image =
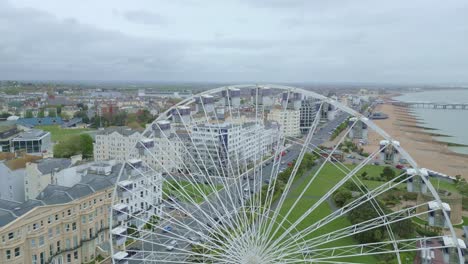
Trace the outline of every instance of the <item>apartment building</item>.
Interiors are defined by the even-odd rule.
[[[244,167],[258,160],[271,153],[277,138],[278,126],[269,125],[265,126],[253,123],[245,123],[241,125],[236,125],[227,123],[221,124],[206,124],[192,127],[191,136],[192,143],[188,144],[191,148],[190,153],[195,160],[203,160],[210,174],[214,176],[227,176],[233,171],[231,166],[235,167],[239,166]],[[191,164],[192,171],[200,171],[195,167],[201,167],[202,164]],[[233,164],[230,162],[236,162],[238,159],[243,164]]]
[[[301,101],[300,112],[300,129],[301,133],[306,134],[309,130],[313,123],[316,117],[318,111],[320,107],[320,102],[316,99],[312,98],[308,98]]]
[[[135,151],[129,151],[134,149],[137,143],[141,138],[141,134],[137,131],[127,127],[116,127],[112,128],[107,128],[103,130],[96,134],[93,152],[95,161],[116,160],[120,162],[127,160],[127,158],[135,158],[137,154]],[[130,152],[131,156],[127,157]]]
[[[0,155],[0,199],[5,199],[14,201],[21,202],[25,201],[25,195],[24,182],[26,175],[26,167],[29,162],[36,161],[42,158],[38,156],[28,155],[17,157],[16,158],[14,153],[8,153],[2,152]]]
[[[145,168],[140,160],[135,160],[126,164],[124,168],[122,163],[95,162],[87,169],[80,182],[70,187],[50,184],[34,199],[30,199],[23,203],[0,199],[0,263],[18,264],[29,263],[37,264],[44,263],[62,264],[69,263],[88,263],[94,260],[98,255],[107,256],[110,248],[109,239],[111,233],[115,235],[117,231],[126,232],[126,227],[132,224],[141,228],[152,215],[160,213],[162,196],[161,175]],[[111,211],[114,186],[119,186],[114,206]],[[114,215],[112,225],[109,221],[111,212]],[[121,170],[123,174],[119,177]]]
[[[300,127],[300,110],[286,109],[273,109],[268,116],[268,120],[277,122],[280,126],[281,131],[285,137],[295,137],[300,136],[301,132]]]
[[[50,184],[58,185],[68,187],[70,187],[81,181],[81,175],[77,172],[85,168],[90,165],[86,164],[79,166],[73,166],[76,162],[81,161],[81,154],[68,159],[64,158],[48,158],[31,162],[26,164],[26,172],[24,180],[25,198],[26,200],[35,198],[45,188]]]

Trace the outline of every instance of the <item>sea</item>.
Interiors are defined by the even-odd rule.
[[[424,123],[422,126],[437,130],[432,132],[449,136],[450,137],[434,137],[439,141],[468,145],[468,110],[431,109],[414,108],[413,111]],[[394,99],[405,102],[416,101],[439,102],[450,103],[468,103],[468,89],[463,89],[459,90],[446,90],[426,91],[406,93],[396,97]],[[468,154],[468,147],[457,147],[450,147],[451,150],[458,153]]]

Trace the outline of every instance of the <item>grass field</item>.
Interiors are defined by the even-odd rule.
[[[201,203],[205,200],[203,195],[207,196],[213,192],[213,189],[209,186],[204,184],[194,183],[187,181],[177,181],[171,180],[168,182],[164,182],[163,185],[164,198],[167,198],[167,196],[171,196],[179,198],[182,202],[188,202],[190,199],[186,196],[188,196],[192,199],[197,203]],[[223,186],[216,186],[218,192]]]
[[[285,215],[287,213],[303,190],[306,190],[303,197],[299,201],[296,206],[287,217],[287,221],[294,222],[300,217],[313,205],[344,177],[345,174],[330,164],[326,164],[323,168],[321,172],[309,187],[305,189],[307,184],[314,173],[314,172],[307,176],[303,183],[297,185],[297,188],[291,190],[289,195],[282,207],[280,215]],[[302,230],[328,215],[334,212],[326,200],[308,216],[297,226],[297,230]],[[345,227],[351,225],[350,221],[345,217],[340,217],[307,236],[307,238],[311,238],[337,230]],[[350,236],[322,245],[318,247],[337,247],[359,243]],[[373,256],[364,256],[360,257],[333,259],[333,261],[345,261],[364,263],[378,263],[378,259]],[[363,168],[368,174],[374,174],[379,175],[384,168],[380,166],[369,165]],[[371,182],[373,189],[384,182],[375,181],[367,181],[366,184]],[[276,237],[284,231],[283,229]],[[349,166],[350,170],[354,165]]]
[[[51,133],[51,140],[55,142],[65,141],[68,138],[72,136],[81,134],[81,133],[92,130],[85,128],[81,128],[65,129],[58,125],[52,125],[50,126],[36,126],[36,128],[41,129],[45,131],[47,131]]]

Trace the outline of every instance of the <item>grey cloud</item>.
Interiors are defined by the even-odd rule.
[[[130,37],[118,32],[101,30],[89,25],[83,25],[72,19],[60,20],[49,14],[31,9],[18,9],[4,3],[0,8],[0,35],[8,37],[0,37],[0,79],[7,79],[106,79],[132,79],[136,78],[149,79],[174,79],[173,73],[183,68],[180,64],[183,58],[185,46],[178,42]]]
[[[232,0],[240,6],[239,10],[225,10],[211,9],[210,1],[201,6],[191,5],[181,0],[174,4],[184,8],[191,7],[198,12],[195,17],[181,16],[174,25],[164,18],[141,9],[123,10],[116,6],[114,14],[132,21],[131,26],[153,30],[150,25],[166,25],[158,28],[161,37],[155,37],[150,33],[145,37],[132,37],[122,32],[99,29],[99,25],[88,25],[73,19],[61,20],[50,14],[32,9],[20,9],[0,1],[0,79],[73,79],[191,81],[319,81],[402,82],[468,82],[468,30],[467,3],[463,0],[440,3],[431,0],[397,1],[384,2],[368,0],[354,1],[300,1]],[[205,23],[198,21],[207,18],[227,23]]]

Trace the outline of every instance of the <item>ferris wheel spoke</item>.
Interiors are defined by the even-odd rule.
[[[310,261],[312,262],[332,259],[349,258],[354,257],[376,255],[391,254],[407,252],[416,252],[429,249],[436,249],[451,248],[454,246],[448,246],[441,244],[426,244],[425,247],[419,246],[424,244],[424,242],[434,240],[443,240],[444,236],[436,236],[434,237],[404,239],[393,241],[388,241],[364,244],[324,248],[314,248],[309,251],[310,257],[305,261]],[[395,241],[398,245],[398,250],[393,249],[392,245]]]
[[[143,132],[134,149],[137,153],[127,153],[128,159],[138,157],[141,163],[131,160],[121,168],[119,179],[141,181],[130,188],[118,179],[111,210],[122,213],[118,221],[114,213],[109,216],[124,227],[130,224],[138,226],[137,233],[128,228],[128,234],[120,229],[113,230],[114,235],[122,234],[128,237],[127,244],[120,244],[111,250],[125,251],[131,245],[140,249],[124,258],[133,263],[190,263],[195,262],[248,264],[291,263],[368,263],[370,259],[382,260],[378,255],[392,255],[392,261],[401,263],[400,253],[416,251],[417,245],[427,240],[409,238],[414,234],[401,235],[405,224],[435,212],[446,221],[451,216],[443,209],[435,209],[443,206],[438,194],[405,150],[384,131],[364,116],[332,99],[301,89],[282,85],[262,86],[249,84],[222,87],[205,91],[183,100],[163,113]],[[361,129],[371,129],[386,142],[365,158],[348,162],[336,158],[339,150],[350,150],[350,142],[357,146],[356,140],[364,135]],[[385,159],[395,153],[406,160],[412,169],[387,176],[388,169],[375,178],[378,168],[368,166],[378,154]],[[430,201],[403,195],[405,181],[409,184],[416,179],[415,184],[424,184],[435,199]],[[382,242],[364,243],[367,234],[381,234]],[[321,159],[308,169],[310,154]],[[332,130],[339,136],[335,140],[325,142]],[[113,207],[116,202],[126,204],[130,210],[119,211],[122,206]],[[290,136],[297,123],[303,133]],[[125,202],[125,196],[118,196],[117,189],[133,197]],[[393,206],[396,198],[410,201]],[[462,245],[456,244],[455,248],[460,259]],[[335,144],[327,151],[320,144]],[[446,222],[451,233],[455,237],[451,222]],[[289,175],[279,174],[285,170],[287,161]],[[362,148],[371,149],[374,139],[372,134],[370,145]],[[162,209],[162,203],[172,207]],[[433,250],[441,246],[435,242]],[[372,175],[361,174],[370,170]],[[440,240],[442,236],[428,239]],[[288,160],[296,158],[291,165]],[[139,196],[141,190],[147,194]],[[353,216],[363,212],[358,218]]]
[[[386,226],[407,220],[411,220],[412,218],[428,214],[432,210],[426,210],[428,203],[424,203],[419,205],[397,211],[384,216],[381,216],[370,219],[357,224],[345,227],[341,229],[330,232],[329,233],[313,237],[297,244],[300,247],[316,247],[344,238],[355,235],[360,234],[367,231]],[[389,241],[397,241],[393,239]],[[308,235],[307,233],[302,235]],[[422,210],[419,208],[424,208]],[[417,211],[415,210],[420,209]],[[289,248],[288,246],[285,247]]]
[[[213,198],[215,195],[217,207],[206,195],[205,196],[203,191],[200,192],[204,199],[204,203],[206,203],[210,206],[212,211],[216,214],[219,219],[222,218],[221,212],[219,209],[219,205],[224,211],[224,215],[229,215],[230,211],[225,207],[225,203],[222,202],[223,198],[219,194],[222,189],[218,191],[208,174],[207,173],[208,181],[208,185],[211,187]],[[197,163],[193,157],[187,149],[185,145],[183,146],[197,168],[201,171],[201,170]],[[194,180],[194,177],[181,157],[179,156],[180,161],[189,173]],[[225,182],[224,187],[225,193],[229,194],[230,192],[228,190],[232,184]],[[193,142],[193,138],[189,134],[189,137],[192,142],[193,146],[195,146],[195,149],[199,154],[198,149]],[[235,226],[231,219],[227,219],[230,226]],[[202,208],[198,208],[209,218],[212,216],[208,216]],[[157,158],[153,154],[153,158],[157,160]],[[205,170],[208,171],[206,167],[205,165]],[[184,123],[183,119],[181,119]],[[165,138],[167,139],[167,135]],[[206,143],[205,146],[207,148]],[[196,184],[193,186],[197,186]]]
[[[313,224],[303,229],[298,233],[293,234],[291,237],[281,242],[280,245],[288,245],[291,241],[300,237],[306,237],[312,234],[316,231],[337,219],[362,206],[366,203],[370,201],[375,200],[377,196],[390,190],[404,182],[408,179],[405,172],[391,181],[385,184],[385,188],[381,188],[383,185],[360,197],[343,206],[343,207],[318,220]]]
[[[228,171],[224,174],[224,165],[220,164],[221,169],[223,172],[223,178],[221,178],[222,181],[225,180],[227,185],[228,179],[233,181],[234,190],[236,191],[236,195],[240,201],[240,205],[242,208],[245,207],[245,203],[242,191],[240,186],[242,179],[240,174],[237,179],[236,174],[233,168],[229,158],[229,153],[227,153],[228,164],[226,169],[227,171],[230,166],[231,170],[231,176]],[[230,202],[233,208],[238,208],[236,199],[232,197],[232,191],[226,192]],[[248,217],[243,210],[243,215],[244,219],[242,219],[241,223],[237,223],[237,226],[246,224],[248,229],[251,229],[251,226],[246,223],[248,223]],[[203,98],[200,97],[200,100],[204,114],[206,123],[209,123],[210,121],[204,105]],[[216,113],[216,109],[214,114],[217,125],[217,129],[221,132],[221,128]],[[220,150],[215,148],[217,157],[221,162],[223,157],[220,154]],[[224,140],[221,140],[223,149],[229,151]],[[239,156],[236,147],[234,154],[237,156],[237,160],[239,160]],[[216,143],[214,137],[211,137],[212,142],[216,147]],[[232,226],[233,230],[236,226],[235,224]],[[202,140],[205,145],[206,147],[206,141]],[[241,220],[239,216],[236,220]],[[244,158],[244,163],[248,163],[247,162]],[[248,170],[245,171],[248,173]]]
[[[378,201],[373,197],[369,202],[376,212],[380,216],[386,217],[386,214]],[[365,184],[361,181],[359,177],[352,177],[351,179],[360,192],[364,193],[368,193],[369,191]],[[351,171],[349,168],[338,159],[332,164],[332,165],[345,175]],[[395,236],[393,232],[392,226],[387,224],[385,227],[389,236],[390,240],[396,240]],[[313,152],[319,155],[323,154],[324,151],[319,148],[312,148]],[[402,263],[399,255],[397,255],[397,259],[398,263]],[[397,243],[393,244],[395,250],[398,250]],[[320,150],[321,153],[317,153],[316,149]],[[308,144],[304,147],[310,148]]]
[[[205,240],[210,241],[214,239],[206,235],[198,230],[195,229],[189,225],[184,223],[175,217],[163,211],[162,210],[161,214],[167,216],[160,222],[169,222],[173,225],[187,231],[186,233],[191,233],[199,235]],[[131,214],[123,211],[119,211],[119,212],[128,216],[132,219],[138,220],[146,223],[151,227],[167,233],[173,234],[173,232],[165,230],[164,227],[160,224],[153,223],[135,215],[136,214]],[[192,218],[193,221],[198,222],[196,223],[204,227],[204,223],[195,218]],[[217,232],[213,232],[209,229],[207,230],[211,235],[215,235],[219,232],[223,232],[223,230],[217,230]],[[179,239],[186,240],[187,238],[181,236],[176,234]],[[141,232],[146,232],[145,230]]]
[[[184,192],[185,194],[185,198],[192,202],[192,206],[193,204],[197,210],[195,211],[197,212],[201,212],[208,221],[212,223],[210,224],[216,228],[218,228],[218,227],[217,223],[213,220],[211,216],[207,214],[203,208],[195,201],[192,198],[186,191],[184,188],[178,188]],[[173,203],[173,206],[184,213],[191,216],[196,212],[190,212],[185,208],[178,203]],[[177,182],[170,172],[169,170],[165,169],[169,177],[170,176],[175,181],[173,182]],[[153,156],[155,160],[159,162],[164,169],[164,165],[160,163],[159,159],[157,157]],[[209,199],[205,199],[212,208],[217,208],[209,202]],[[141,174],[143,175],[141,171],[137,168],[133,167],[133,165],[129,164],[131,166]],[[165,181],[171,186],[173,186],[171,182],[169,181]],[[204,195],[203,191],[200,191],[200,193],[206,197],[206,195]],[[216,213],[219,211],[216,209],[212,210]],[[142,187],[143,188],[147,191],[153,191]],[[163,187],[162,192],[165,193],[164,189]],[[138,193],[135,197],[139,197]],[[149,168],[154,171],[150,166]],[[218,214],[220,218],[222,216]],[[133,191],[126,189],[131,192]]]
[[[326,193],[316,202],[302,215],[289,227],[288,232],[281,234],[280,236],[274,244],[281,240],[285,237],[287,233],[291,231],[299,224],[305,219],[319,206],[326,200],[339,188],[359,171],[366,164],[371,160],[383,149],[387,146],[385,146],[371,154],[360,164],[355,167],[334,186]],[[338,142],[334,149],[329,155],[325,161],[307,184],[299,196],[299,198],[295,200],[294,204],[297,204],[299,200],[304,194],[310,186],[311,184],[323,168],[324,164],[329,161],[333,153],[341,143],[342,139],[341,139],[339,144]],[[291,211],[291,207],[286,215],[286,218],[292,210]],[[356,124],[356,122],[353,123]]]

